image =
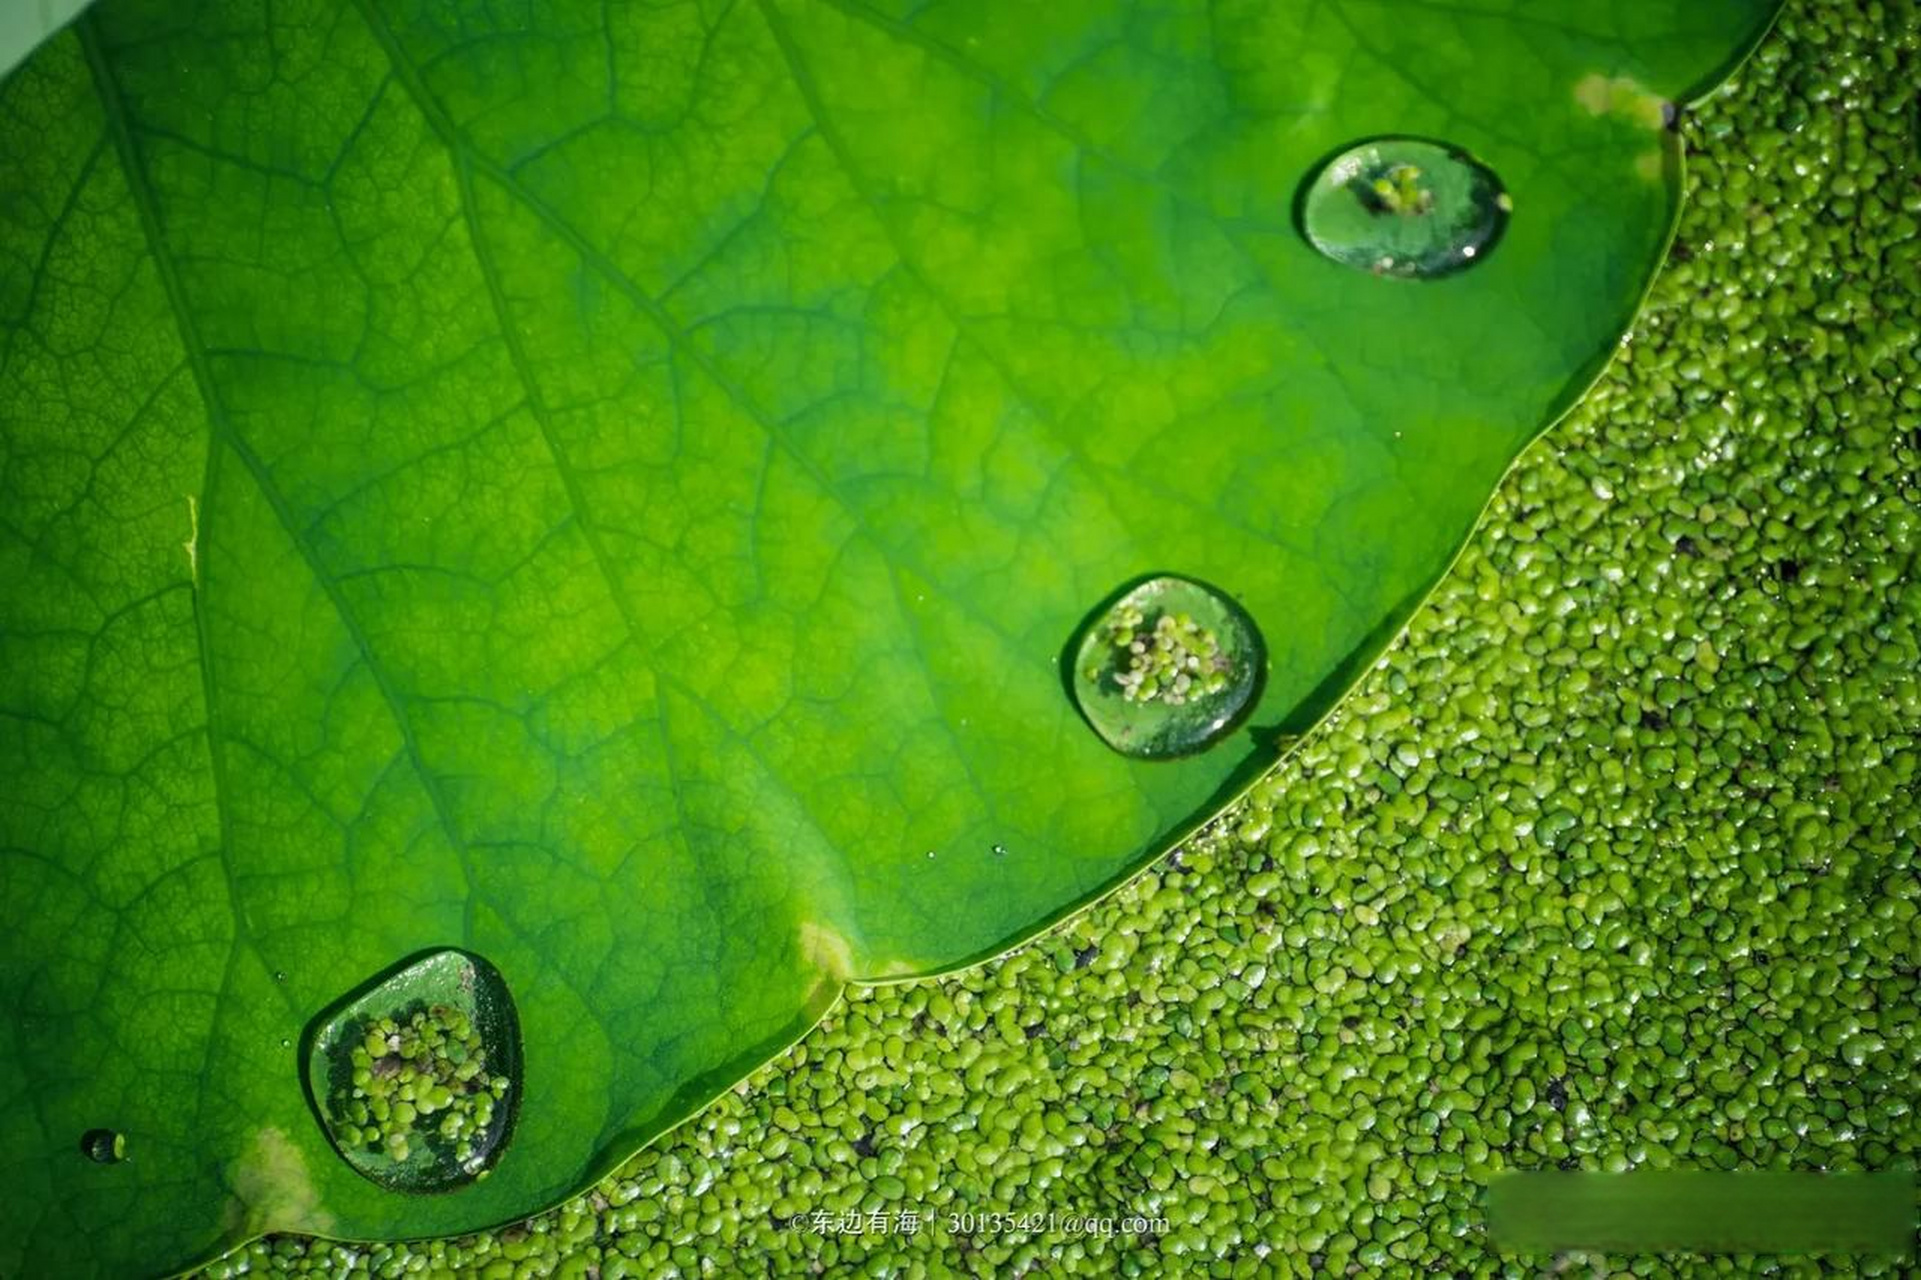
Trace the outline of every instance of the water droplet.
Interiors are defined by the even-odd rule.
[[[1120,753],[1149,760],[1198,753],[1223,738],[1252,706],[1266,673],[1266,651],[1258,630],[1242,608],[1218,590],[1188,579],[1163,575],[1140,583],[1113,602],[1086,627],[1076,648],[1073,688],[1083,716],[1103,739]]]
[[[1446,275],[1484,260],[1500,238],[1510,215],[1511,201],[1496,174],[1460,150],[1442,143],[1388,136],[1353,145],[1328,161],[1308,182],[1301,199],[1301,227],[1315,248],[1332,260],[1380,275],[1424,279]]]
[[[324,1016],[307,1059],[307,1085],[324,1129],[341,1155],[357,1172],[386,1187],[415,1192],[449,1191],[484,1175],[506,1147],[518,1113],[521,1049],[516,1006],[496,967],[471,953],[447,948],[416,959],[355,992]]]
[[[126,1158],[124,1134],[113,1130],[97,1128],[86,1131],[82,1136],[80,1146],[83,1153],[90,1159],[98,1163],[109,1164],[121,1162]]]
[[[287,979],[287,974],[283,971],[277,971],[273,974],[275,982],[284,983]]]
[[[1005,856],[1008,851],[1005,845],[997,843],[992,846],[992,853],[996,856]]]

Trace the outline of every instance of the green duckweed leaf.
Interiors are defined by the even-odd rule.
[[[1662,104],[1709,88],[1769,21],[1768,0],[1446,4],[1224,0],[1211,6],[754,0],[480,6],[407,0],[107,0],[0,86],[0,997],[0,1274],[127,1273],[186,1264],[271,1227],[358,1237],[441,1234],[500,1222],[568,1194],[804,1032],[848,982],[935,972],[991,955],[1115,885],[1237,790],[1340,695],[1444,571],[1505,466],[1589,382],[1626,326],[1670,232],[1681,180]],[[313,1020],[410,955],[453,945],[497,965],[519,1005],[525,1071],[516,1134],[489,1178],[437,1197],[384,1191],[333,1154],[302,1085]],[[1092,609],[1152,573],[1179,573],[1230,591],[1263,631],[1271,665],[1254,713],[1205,754],[1149,763],[1110,751],[1077,715],[1060,662]],[[1472,268],[1431,283],[1377,278],[1318,256],[1295,224],[1301,182],[1345,146],[1385,134],[1440,139],[1497,173],[1514,206],[1498,248]],[[82,1134],[123,1134],[124,1161],[89,1160]]]

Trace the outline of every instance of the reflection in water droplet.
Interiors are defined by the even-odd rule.
[[[1458,149],[1425,140],[1390,137],[1357,144],[1334,157],[1311,178],[1302,196],[1302,227],[1313,246],[1330,259],[1377,274],[1410,278],[1431,278],[1446,275],[1484,260],[1504,231],[1512,205],[1496,174]]]
[[[1005,845],[997,843],[992,846],[992,853],[997,856],[1005,856],[1008,851]]]
[[[1252,705],[1266,671],[1266,652],[1258,630],[1243,609],[1219,591],[1185,578],[1162,576],[1143,582],[1118,599],[1087,627],[1077,649],[1073,677],[1075,696],[1086,719],[1107,743],[1122,754],[1142,758],[1167,758],[1199,752],[1225,736]]]
[[[109,1129],[90,1129],[82,1135],[80,1146],[83,1153],[94,1162],[105,1164],[117,1163],[125,1159],[125,1135]]]
[[[511,995],[495,966],[469,953],[448,948],[416,960],[339,1006],[315,1035],[307,1064],[308,1084],[324,1126],[340,1154],[361,1174],[387,1187],[417,1192],[450,1190],[484,1175],[505,1148],[518,1112],[520,1068],[519,1028]]]

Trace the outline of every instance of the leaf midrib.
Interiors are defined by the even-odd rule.
[[[126,111],[125,97],[114,76],[95,15],[89,12],[75,26],[142,229],[208,418],[209,444],[201,498],[201,541],[210,538],[213,484],[221,474],[219,460],[223,448],[238,458],[350,638],[392,719],[407,760],[456,859],[467,888],[463,901],[464,932],[473,937],[480,884],[469,843],[462,835],[437,774],[425,762],[405,702],[339,587],[339,580],[320,559],[258,455],[233,426],[208,360],[209,348],[200,335]],[[265,964],[262,949],[247,926],[232,865],[231,785],[226,776],[223,746],[216,728],[218,705],[214,655],[200,581],[194,583],[194,608],[206,720],[205,732],[223,852],[219,859],[228,892],[234,937],[215,1010],[218,1018],[225,1011],[241,944]],[[295,1017],[303,1017],[290,992],[280,996]],[[512,933],[525,936],[505,915],[495,914]],[[558,979],[585,1000],[565,973],[556,973]],[[210,1036],[205,1052],[210,1060],[217,1041]]]

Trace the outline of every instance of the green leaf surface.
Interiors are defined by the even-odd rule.
[[[107,1],[0,84],[0,992],[11,1012],[0,1034],[0,1273],[122,1273],[178,1266],[269,1228],[361,1237],[440,1234],[500,1222],[567,1194],[805,1031],[848,982],[935,972],[992,954],[1116,884],[1246,782],[1336,698],[1441,575],[1506,465],[1585,386],[1625,328],[1669,233],[1681,183],[1662,104],[1709,88],[1772,16],[1768,0],[1463,5],[1224,0],[1211,6],[743,0],[658,5]],[[302,1089],[302,1042],[317,1015],[408,955],[453,945],[496,964],[519,1004],[525,1067],[516,1137],[488,1179],[437,1197],[384,1191],[334,1155]],[[1066,695],[1065,648],[1094,607],[1149,573],[1177,573],[1229,590],[1263,630],[1271,664],[1259,706],[1232,738],[1181,761],[1130,761],[1100,743]],[[1381,279],[1317,256],[1294,223],[1300,183],[1340,148],[1385,134],[1438,138],[1486,163],[1514,199],[1513,219],[1486,262],[1433,283]],[[79,1135],[104,1126],[126,1135],[124,1162],[88,1161]]]

